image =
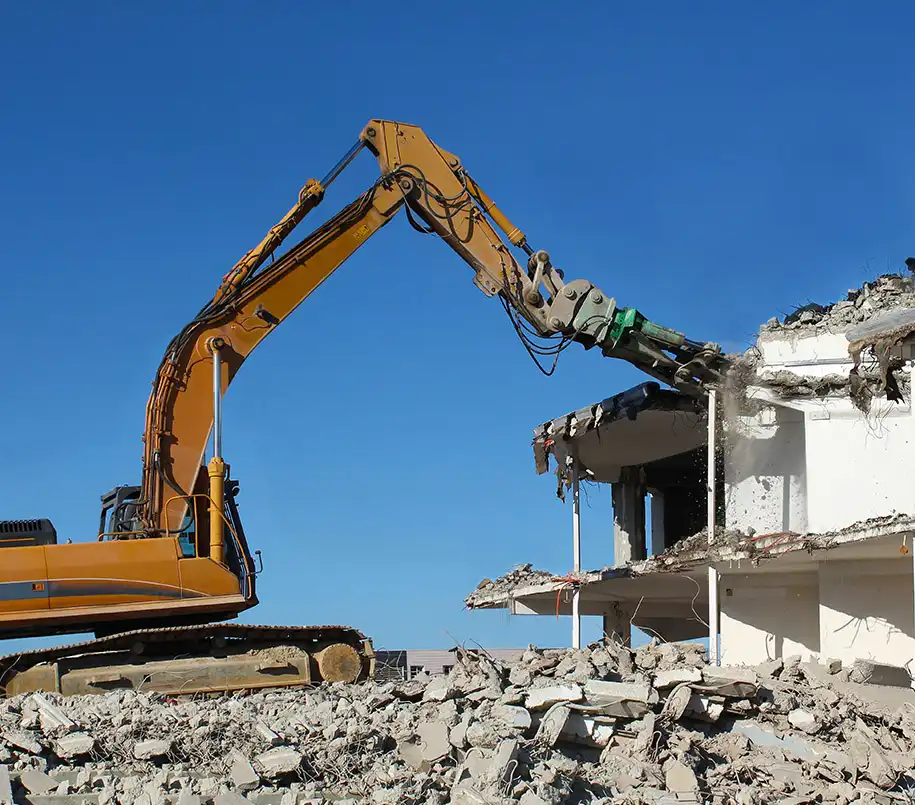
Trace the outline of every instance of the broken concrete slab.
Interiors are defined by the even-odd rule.
[[[261,781],[259,776],[245,755],[238,751],[234,751],[231,756],[230,777],[235,788],[239,791],[248,791],[253,790],[259,787]]]
[[[62,730],[67,731],[76,727],[74,722],[57,706],[52,703],[41,693],[33,693],[28,701],[35,705],[39,712],[39,722],[43,732],[47,735],[53,734]]]
[[[493,755],[488,768],[481,777],[481,781],[485,784],[496,785],[506,783],[510,781],[515,769],[519,745],[519,741],[513,737],[500,742]]]
[[[497,719],[507,726],[523,730],[530,729],[532,722],[531,712],[525,708],[511,705],[498,705],[491,710],[493,718]]]
[[[303,755],[291,747],[285,746],[279,746],[257,755],[254,759],[254,765],[260,776],[272,779],[292,774],[298,771],[302,763]]]
[[[652,709],[659,700],[658,692],[648,685],[596,680],[590,680],[584,684],[584,695],[588,704],[600,708],[604,714],[624,718],[640,718]]]
[[[684,715],[692,719],[714,723],[719,720],[725,709],[724,704],[712,701],[710,698],[696,694],[692,694],[689,699],[686,706]]]
[[[822,725],[817,717],[809,711],[802,708],[797,708],[788,713],[788,721],[793,727],[809,734],[814,734],[820,730]]]
[[[449,755],[451,748],[449,737],[449,731],[447,725],[440,721],[426,722],[419,724],[416,730],[422,746],[421,753],[423,760],[430,762],[435,762]]]
[[[699,787],[696,775],[690,767],[679,761],[672,761],[665,766],[665,783],[668,791],[677,795],[690,795],[695,796],[698,792]]]
[[[702,671],[702,687],[704,691],[716,695],[743,699],[755,697],[758,691],[759,679],[756,672],[748,668],[706,666]]]
[[[849,676],[849,681],[884,686],[908,688],[912,688],[912,678],[907,669],[902,667],[886,664],[864,659],[858,659],[853,662]]]
[[[580,702],[583,698],[582,688],[576,684],[561,684],[532,689],[526,696],[525,705],[528,710],[543,710],[561,702]]]
[[[428,683],[422,695],[423,701],[430,701],[443,702],[449,699],[453,699],[458,693],[457,689],[451,683],[448,677],[443,676],[434,678]]]
[[[53,742],[54,751],[57,756],[62,759],[71,759],[78,756],[89,754],[95,746],[95,739],[90,735],[84,732],[75,732],[61,737]]]
[[[57,789],[59,785],[58,781],[37,769],[31,768],[21,772],[19,779],[22,785],[32,794],[46,794]]]
[[[43,746],[34,738],[32,733],[22,730],[13,730],[15,731],[4,732],[2,735],[3,740],[11,746],[33,755],[40,755],[43,751]]]
[[[698,668],[690,667],[684,668],[675,668],[663,671],[659,671],[655,673],[653,681],[654,687],[660,690],[668,689],[683,683],[700,683],[702,680],[702,673]]]
[[[425,772],[429,770],[431,764],[423,757],[423,744],[418,740],[410,738],[401,740],[397,742],[397,749],[400,756],[403,761],[407,766],[415,771]]]
[[[151,740],[141,741],[136,744],[133,751],[133,756],[139,760],[150,760],[167,756],[171,751],[173,747],[173,742],[169,739],[153,739]]]

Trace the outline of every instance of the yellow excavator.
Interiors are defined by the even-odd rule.
[[[403,209],[414,229],[441,238],[473,269],[475,285],[487,296],[497,296],[528,352],[548,374],[562,351],[573,342],[631,362],[664,383],[698,398],[721,379],[727,363],[718,345],[696,342],[650,321],[635,309],[618,307],[614,299],[586,280],[567,281],[545,251],[535,249],[470,175],[457,156],[436,145],[415,125],[373,119],[362,131],[357,143],[322,181],[308,180],[291,210],[225,276],[211,301],[172,339],[157,370],[146,412],[141,485],[117,487],[104,496],[97,540],[60,544],[49,520],[0,520],[0,638],[93,632],[95,641],[17,653],[0,659],[0,685],[8,696],[37,689],[71,694],[99,692],[122,687],[183,694],[311,684],[318,681],[354,681],[373,672],[372,642],[355,629],[342,626],[277,627],[221,623],[256,605],[256,567],[236,505],[237,486],[222,455],[222,396],[247,357],[284,319],[363,244]],[[278,258],[276,251],[306,215],[322,201],[329,186],[363,149],[377,158],[382,175],[369,189]],[[552,367],[540,365],[541,357],[553,358]]]

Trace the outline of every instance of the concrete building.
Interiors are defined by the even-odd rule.
[[[915,605],[912,538],[915,533],[915,424],[909,382],[915,349],[915,296],[911,277],[890,275],[849,294],[848,300],[826,308],[813,306],[763,328],[755,349],[742,358],[731,375],[732,386],[698,401],[650,382],[546,423],[535,431],[534,450],[538,472],[556,471],[560,495],[571,493],[575,533],[582,528],[575,499],[579,483],[611,484],[613,507],[613,561],[601,570],[586,572],[573,565],[573,573],[517,572],[480,586],[466,601],[473,608],[505,608],[516,614],[555,614],[558,603],[561,613],[603,617],[604,632],[627,642],[633,625],[666,641],[709,637],[712,657],[725,664],[750,664],[795,654],[814,659],[869,659],[905,669],[915,656]]]

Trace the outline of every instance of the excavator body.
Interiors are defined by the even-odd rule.
[[[127,539],[123,533],[101,531],[96,541],[58,544],[56,531],[48,520],[0,522],[0,639],[93,631],[97,636],[160,625],[165,622],[175,625],[201,623],[234,617],[256,604],[256,574],[234,498],[238,485],[230,481],[224,512],[227,537],[223,564],[209,557],[209,540],[198,540],[198,521],[207,526],[208,508],[193,500],[189,511],[193,516],[180,535]],[[107,512],[103,502],[114,495],[123,496],[123,487],[103,498],[102,521],[110,523],[116,511]]]

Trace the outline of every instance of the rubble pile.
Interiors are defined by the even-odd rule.
[[[782,320],[773,317],[761,328],[761,332],[777,330],[801,330],[812,327],[841,331],[867,320],[879,312],[898,308],[915,308],[915,278],[909,275],[897,274],[887,274],[877,277],[873,282],[865,282],[861,288],[849,290],[846,299],[829,305],[810,303],[798,308]]]
[[[506,574],[495,579],[485,578],[479,583],[475,591],[477,593],[494,594],[498,593],[502,594],[511,592],[519,588],[540,583],[546,583],[554,580],[554,574],[533,568],[530,563],[519,565]]]
[[[484,654],[457,649],[457,663],[448,676],[382,684],[343,685],[195,699],[169,699],[126,689],[83,698],[31,693],[0,702],[0,803],[213,803],[217,805],[323,803],[498,805],[559,805],[563,803],[738,803],[906,803],[915,763],[915,710],[910,703],[882,705],[856,695],[852,680],[874,679],[873,671],[831,663],[817,672],[796,660],[774,662],[757,670],[707,667],[698,644],[652,644],[633,650],[605,641],[581,650],[527,650],[517,663],[505,667]]]

